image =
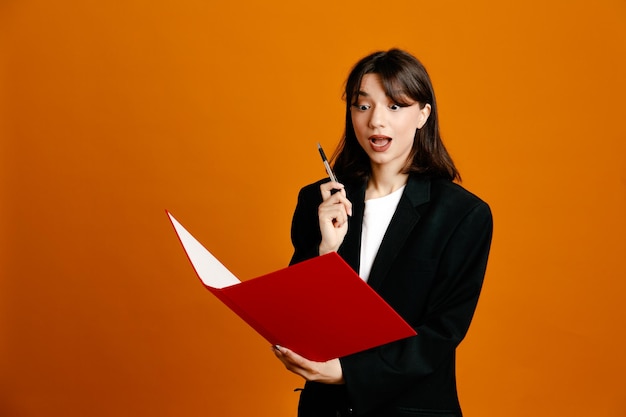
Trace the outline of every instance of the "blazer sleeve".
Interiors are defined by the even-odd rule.
[[[460,220],[445,244],[426,303],[424,312],[415,328],[419,335],[345,357],[340,359],[352,407],[360,413],[389,402],[400,394],[420,384],[420,380],[427,378],[440,367],[446,364],[453,366],[455,350],[467,332],[479,298],[485,272],[492,234],[492,215],[487,204],[481,201]]]
[[[322,201],[322,198],[319,186],[323,181],[318,181],[317,183],[311,184],[301,189],[299,193],[296,208],[292,219],[291,230],[291,239],[294,250],[290,263],[292,265],[317,256],[319,255],[319,245],[321,241],[321,234],[318,221],[318,208]]]

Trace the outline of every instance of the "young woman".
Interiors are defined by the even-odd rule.
[[[368,55],[357,63],[349,75],[345,88],[346,111],[345,135],[334,155],[334,170],[340,183],[324,180],[302,188],[292,222],[293,264],[335,250],[418,332],[416,336],[323,363],[310,361],[285,347],[275,347],[275,354],[289,370],[307,379],[298,407],[298,415],[304,417],[369,416],[418,416],[461,417],[455,378],[455,350],[467,332],[479,297],[487,262],[492,232],[492,217],[488,205],[456,183],[461,178],[440,137],[435,97],[429,76],[420,61],[404,51],[393,49]]]

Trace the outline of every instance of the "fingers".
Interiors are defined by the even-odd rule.
[[[352,215],[352,204],[347,198],[345,190],[342,184],[335,182],[327,182],[320,185],[320,190],[323,200],[318,209],[318,214],[320,230],[322,237],[319,248],[319,254],[321,255],[338,250],[347,232],[348,224],[348,217]],[[332,190],[340,190],[332,194]]]
[[[272,347],[276,357],[281,360],[287,369],[292,372],[304,377],[305,378],[310,375],[311,368],[313,363],[307,360],[301,356],[290,350],[286,348],[280,346],[274,345]]]
[[[345,195],[344,185],[338,182],[330,181],[328,182],[322,183],[320,186],[320,192],[321,190],[323,200],[327,200],[330,196],[334,194],[332,191],[335,190],[339,191],[343,191],[344,197]]]
[[[340,202],[333,202],[330,200],[321,204],[318,208],[318,216],[321,224],[326,224],[333,227],[338,228],[342,227],[346,223],[348,219],[349,214],[344,203]]]
[[[275,345],[272,348],[275,354],[281,361],[288,370],[310,381],[315,381],[333,384],[340,384],[344,383],[343,374],[339,360],[335,359],[325,362],[317,362],[311,361],[284,347]]]
[[[347,199],[345,190],[343,185],[337,182],[327,182],[320,185],[320,189],[322,196],[323,201],[321,207],[325,206],[330,207],[334,205],[342,205],[345,212],[348,216],[352,216],[352,203]],[[338,192],[332,193],[333,190],[338,190]]]

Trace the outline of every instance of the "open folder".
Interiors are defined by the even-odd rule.
[[[173,226],[194,269],[206,288],[244,320],[271,344],[286,347],[311,360],[322,361],[344,356],[414,335],[415,331],[335,252],[314,258],[262,276],[241,282],[178,222],[170,213],[166,211]]]

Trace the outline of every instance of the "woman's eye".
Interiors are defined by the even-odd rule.
[[[355,106],[358,110],[363,111],[365,111],[369,109],[369,105],[361,104],[356,104]]]
[[[396,111],[394,110],[399,110],[402,106],[398,104],[395,103],[389,106],[390,109]]]

